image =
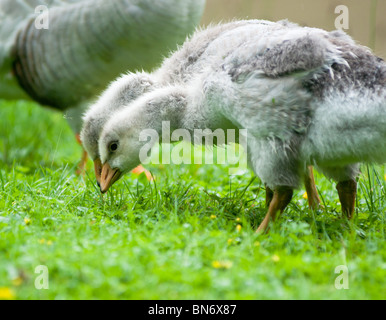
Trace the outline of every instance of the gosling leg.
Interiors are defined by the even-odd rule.
[[[152,181],[153,179],[153,178],[150,172],[143,167],[141,166],[143,165],[139,165],[139,166],[132,170],[132,173],[139,175],[143,172],[144,172],[146,176],[148,181]]]
[[[278,212],[282,213],[290,202],[292,198],[293,194],[293,189],[289,187],[277,187],[273,193],[273,197],[269,205],[268,211],[264,219],[258,228],[256,232],[263,232],[267,231],[268,227],[270,221],[274,221]]]
[[[79,133],[78,135],[77,133],[76,136],[75,136],[78,143],[78,144],[82,146],[82,150],[83,150],[81,159],[77,169],[76,174],[79,175],[84,174],[85,170],[86,162],[87,164],[88,156],[86,150],[83,148]]]
[[[266,208],[269,208],[271,202],[273,198],[274,194],[273,190],[271,189],[266,185],[265,184],[266,196]]]
[[[311,209],[315,209],[319,207],[321,203],[316,187],[315,180],[314,181],[313,167],[308,165],[304,180],[304,182],[307,194],[307,198],[309,206]]]
[[[336,188],[338,192],[339,197],[341,204],[343,214],[349,219],[352,219],[355,211],[355,203],[357,191],[357,183],[355,179],[349,179],[351,180],[342,181],[337,184]]]

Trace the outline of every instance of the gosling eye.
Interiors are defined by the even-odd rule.
[[[108,149],[109,147],[109,151],[112,153],[116,152],[118,148],[119,144],[118,141],[114,141],[110,143]]]

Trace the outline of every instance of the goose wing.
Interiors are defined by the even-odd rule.
[[[233,104],[224,104],[223,113],[239,127],[248,129],[248,132],[257,138],[269,138],[287,141],[294,135],[301,135],[305,133],[312,119],[315,105],[310,103],[313,98],[312,92],[307,87],[307,81],[318,78],[322,74],[330,74],[323,81],[332,81],[334,75],[332,66],[336,64],[347,65],[338,47],[330,39],[339,37],[349,41],[353,41],[343,33],[330,33],[319,29],[296,27],[289,27],[268,32],[262,37],[253,37],[233,51],[225,60],[219,71],[227,74],[228,88],[232,88]]]

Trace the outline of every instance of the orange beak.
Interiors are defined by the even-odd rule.
[[[101,182],[102,165],[101,161],[98,157],[94,162],[94,166],[95,174],[98,185],[99,187]]]
[[[121,173],[119,169],[112,169],[108,163],[105,163],[102,168],[102,170],[100,182],[100,189],[102,193],[106,193],[113,184],[121,177]]]

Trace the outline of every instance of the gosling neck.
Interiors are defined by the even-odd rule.
[[[171,131],[183,128],[183,120],[188,108],[188,93],[184,88],[176,87],[170,87],[166,88],[162,88],[154,91],[146,95],[139,103],[139,107],[136,112],[138,116],[137,119],[142,119],[142,129],[151,129],[156,131],[161,136],[164,127],[166,122]]]

